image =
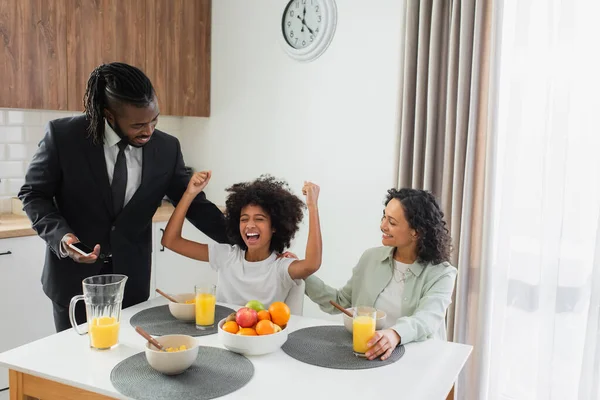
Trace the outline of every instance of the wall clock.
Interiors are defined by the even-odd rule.
[[[337,9],[335,0],[292,0],[287,3],[282,18],[282,28],[283,46],[286,52],[293,58],[299,61],[309,62],[314,60],[320,56],[327,48],[332,40],[336,29],[337,17]]]

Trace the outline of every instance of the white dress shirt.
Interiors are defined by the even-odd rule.
[[[143,155],[143,149],[128,145],[125,149],[125,153],[127,168],[127,183],[125,197],[123,207],[129,202],[141,184]],[[118,144],[121,139],[106,121],[105,124],[104,152],[109,182],[111,186],[113,177],[115,165],[119,150]],[[64,247],[64,242],[68,233],[62,239],[59,251],[61,257],[65,258],[69,255]]]
[[[142,172],[143,152],[142,148],[135,147],[128,145],[125,149],[125,153],[127,168],[127,183],[125,197],[123,207],[125,207],[141,184]],[[115,165],[119,150],[118,144],[121,139],[106,121],[105,124],[105,129],[104,152],[109,182],[111,186],[113,177]]]

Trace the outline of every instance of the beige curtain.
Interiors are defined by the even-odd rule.
[[[447,315],[449,340],[474,345],[474,350],[458,382],[456,391],[458,398],[473,399],[485,374],[479,374],[483,367],[478,361],[486,358],[476,339],[487,329],[485,311],[486,305],[479,302],[487,274],[482,263],[486,229],[484,215],[486,204],[486,178],[490,171],[490,157],[486,157],[491,141],[488,121],[490,60],[490,50],[492,42],[492,0],[406,0],[405,24],[400,103],[401,111],[397,177],[398,187],[409,187],[430,190],[438,197],[445,213],[453,240],[454,249],[452,261],[459,271],[453,304]]]

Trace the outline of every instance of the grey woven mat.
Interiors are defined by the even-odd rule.
[[[246,385],[254,375],[254,366],[246,357],[218,348],[201,346],[196,361],[182,374],[171,376],[164,375],[151,368],[146,359],[144,351],[124,360],[115,366],[111,372],[110,378],[113,385],[121,394],[139,400],[184,400],[195,399],[200,400],[211,399],[231,393]]]
[[[203,330],[196,329],[195,322],[190,320],[189,322],[178,320],[172,316],[168,309],[168,305],[164,305],[143,310],[135,314],[130,320],[132,326],[139,326],[148,332],[149,334],[157,336],[173,334],[183,334],[193,336],[203,336],[217,333],[217,325],[219,321],[235,311],[227,307],[216,305],[215,316],[215,323],[213,327],[209,329]]]
[[[286,343],[282,346],[282,350],[290,356],[300,361],[317,366],[336,369],[366,369],[384,366],[394,363],[402,357],[405,351],[404,346],[400,346],[395,349],[390,357],[384,361],[379,358],[372,360],[355,356],[353,352],[352,334],[347,331],[343,326],[317,326],[298,330],[290,334]]]

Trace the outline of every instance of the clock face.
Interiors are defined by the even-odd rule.
[[[304,49],[317,41],[322,30],[322,24],[324,23],[323,10],[323,6],[320,0],[291,0],[286,7],[282,20],[282,27],[286,42],[290,46],[295,49]]]

